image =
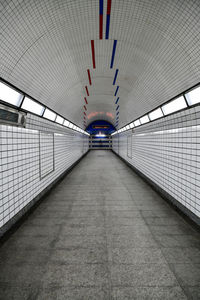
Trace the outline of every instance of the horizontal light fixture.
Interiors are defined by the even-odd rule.
[[[56,115],[56,113],[55,113],[47,108],[46,107],[43,117],[44,117],[52,121],[55,121]]]
[[[128,124],[126,127],[126,130],[130,129],[130,126]]]
[[[106,135],[102,133],[98,133],[100,134],[97,134],[94,136],[99,137],[106,137]]]
[[[132,123],[134,122],[130,123],[130,128],[133,128],[134,127],[134,123]]]
[[[200,87],[198,87],[194,89],[185,94],[186,99],[189,106],[194,105],[198,103],[200,103]]]
[[[39,116],[41,116],[51,121],[54,121],[60,124],[75,130],[89,136],[90,134],[83,130],[82,129],[66,120],[62,117],[58,115],[54,112],[28,96],[25,96],[25,94],[20,92],[19,91],[8,84],[1,81],[0,82],[0,101],[1,101],[5,102],[14,106],[20,107],[20,105],[22,109],[35,114]]]
[[[42,116],[42,115],[44,111],[45,107],[38,103],[28,97],[25,97],[23,102],[22,105],[22,109],[26,110],[32,113],[36,114],[40,116]]]
[[[153,111],[149,113],[149,117],[151,121],[155,120],[159,118],[163,117],[163,113],[161,109],[162,108],[158,108]]]
[[[135,121],[134,122],[135,127],[139,126],[140,124],[140,120],[139,119]]]
[[[0,100],[1,100],[8,103],[13,105],[19,107],[21,103],[24,96],[24,95],[18,92],[12,88],[2,82],[0,82]]]
[[[67,120],[65,120],[63,125],[67,127],[69,127],[69,121]]]
[[[141,125],[142,124],[144,124],[149,122],[149,118],[148,115],[146,115],[140,118]]]
[[[181,96],[177,98],[176,99],[171,101],[168,103],[163,105],[162,108],[164,115],[167,115],[180,110],[186,108],[187,106],[186,102],[183,96]]]
[[[62,116],[57,115],[56,119],[56,123],[58,123],[62,125],[64,121],[64,118],[60,117]]]

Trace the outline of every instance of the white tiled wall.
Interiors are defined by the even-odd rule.
[[[200,217],[200,105],[193,108],[188,109],[137,128],[133,131],[129,130],[124,133],[113,135],[113,150],[154,182],[165,191],[186,207],[197,216]],[[130,147],[130,135],[132,138],[132,142]],[[130,148],[132,146],[132,154]]]
[[[40,132],[39,137],[39,148],[40,170],[40,174],[41,178],[45,177],[45,176],[54,171],[54,133]]]
[[[84,154],[88,149],[88,138],[87,136],[33,115],[28,114],[26,128],[20,128],[12,126],[0,125],[0,228],[7,222],[27,204]]]

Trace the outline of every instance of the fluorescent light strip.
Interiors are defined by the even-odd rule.
[[[186,101],[185,100],[183,96],[181,96],[177,98],[176,99],[171,101],[168,103],[163,105],[162,108],[164,115],[167,115],[178,111],[187,107]]]
[[[43,117],[48,119],[52,121],[55,121],[56,115],[56,113],[55,113],[47,108],[46,107]]]
[[[194,89],[193,89],[187,93],[185,95],[187,102],[189,106],[196,105],[194,104],[200,103],[200,86],[198,87]]]
[[[134,122],[135,127],[139,126],[140,124],[140,120],[139,119],[135,121]]]
[[[163,113],[161,109],[162,108],[158,108],[148,114],[151,121],[155,120],[159,118],[163,117]]]
[[[15,106],[19,107],[21,104],[22,100],[24,96],[24,95],[18,92],[12,88],[2,82],[0,82],[0,100],[1,100]]]
[[[40,116],[42,116],[42,115],[44,111],[45,107],[41,105],[33,100],[26,96],[24,99],[23,103],[22,104],[22,109],[26,110],[32,113],[36,114]]]
[[[141,125],[142,124],[144,124],[149,122],[150,121],[148,115],[146,115],[140,118]]]
[[[67,127],[69,127],[70,122],[68,120],[64,120],[64,118],[60,116],[59,116],[54,112],[53,111],[27,96],[26,96],[20,92],[9,86],[9,84],[0,81],[0,100],[7,103],[15,106],[18,107],[22,104],[21,108],[27,111],[43,117],[49,120],[54,122],[56,118],[56,122]],[[75,130],[86,134],[91,135],[85,132],[77,126],[74,125]]]
[[[62,125],[64,121],[64,118],[60,117],[62,116],[57,115],[56,119],[56,123],[58,123]]]
[[[69,127],[69,121],[67,120],[65,120],[63,125],[67,127]]]

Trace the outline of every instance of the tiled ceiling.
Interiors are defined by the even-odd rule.
[[[86,0],[0,0],[0,76],[17,87],[83,128],[84,110],[86,115],[86,124],[97,119],[104,119],[114,124],[116,120],[116,106],[119,105],[119,127],[149,111],[200,81],[200,0],[192,0]],[[114,103],[119,96],[118,104]],[[91,78],[89,83],[88,70]],[[117,85],[119,88],[115,97]],[[88,104],[84,101],[85,96]]]

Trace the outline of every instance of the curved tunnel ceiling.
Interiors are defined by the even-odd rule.
[[[83,128],[84,116],[86,127],[92,120],[105,119],[115,125],[116,119],[116,106],[119,105],[119,127],[137,118],[200,81],[200,0],[124,0],[47,0],[37,1],[33,0],[15,1],[4,0],[0,2],[0,76],[17,87]],[[118,103],[115,103],[119,96]]]

